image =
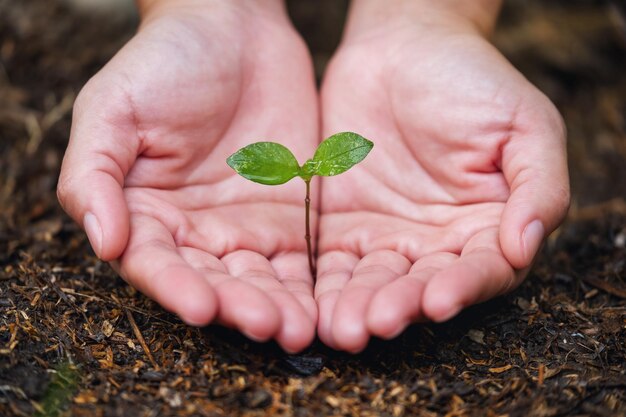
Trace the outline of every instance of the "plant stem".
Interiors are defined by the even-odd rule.
[[[310,226],[310,179],[305,181],[306,186],[305,207],[305,238],[307,247],[309,267],[314,280],[316,277],[316,267],[313,258],[311,239]]]

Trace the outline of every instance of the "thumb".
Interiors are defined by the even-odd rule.
[[[63,208],[78,224],[82,225],[97,256],[106,261],[117,259],[125,249],[129,234],[129,213],[123,191],[124,179],[135,160],[139,146],[131,106],[127,105],[127,95],[110,91],[105,94],[99,93],[92,80],[81,92],[77,98],[74,107],[72,127],[68,147],[62,164],[57,191],[58,198]]]
[[[558,226],[566,214],[570,198],[565,139],[565,129],[561,118],[554,106],[543,96],[539,104],[524,114],[519,115],[514,133],[502,151],[502,169],[510,188],[510,196],[503,211],[499,235],[501,247],[506,258],[518,270],[529,266],[539,249],[544,238]]]

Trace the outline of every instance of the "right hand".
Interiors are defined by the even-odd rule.
[[[346,35],[327,72],[321,94],[324,136],[337,131],[356,129],[376,144],[370,157],[346,174],[323,183],[318,270],[316,289],[319,311],[318,333],[322,341],[334,348],[355,352],[363,350],[371,336],[393,338],[414,321],[446,321],[462,309],[510,291],[522,282],[545,236],[559,225],[567,209],[569,194],[564,128],[556,108],[487,41],[474,20],[458,13],[460,8],[477,6],[480,1],[355,0]]]
[[[317,102],[312,67],[306,48],[289,23],[283,6],[274,0],[251,2],[154,1],[149,5],[137,35],[85,86],[76,101],[71,136],[60,176],[58,194],[64,208],[76,222],[84,226],[94,250],[101,259],[109,261],[126,281],[192,325],[204,325],[214,320],[237,329],[255,340],[276,339],[287,351],[297,351],[307,346],[314,336],[317,317],[304,240],[304,185],[296,181],[276,188],[263,187],[238,177],[225,163],[227,157],[241,147],[258,140],[276,140],[288,146],[302,160],[314,151],[318,136]],[[312,218],[315,231],[316,214]]]

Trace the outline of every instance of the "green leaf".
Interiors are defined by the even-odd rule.
[[[331,136],[322,142],[318,147],[312,160],[307,161],[308,167],[307,171],[311,172],[315,175],[330,176],[341,174],[360,162],[366,157],[373,147],[373,143],[358,134],[351,132],[342,132]]]
[[[239,150],[227,159],[227,164],[243,177],[255,182],[267,185],[277,185],[285,183],[299,174],[299,164],[295,157],[290,150],[281,144],[270,142],[258,142],[249,145]]]

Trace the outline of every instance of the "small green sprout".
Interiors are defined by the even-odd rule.
[[[279,185],[287,182],[297,176],[303,179],[306,185],[305,208],[305,238],[307,247],[310,272],[315,277],[316,271],[312,251],[310,228],[310,182],[313,176],[333,176],[343,173],[364,159],[373,147],[373,143],[358,134],[350,132],[343,132],[330,136],[319,145],[313,157],[300,166],[297,160],[291,151],[283,145],[272,142],[259,142],[251,144],[239,150],[227,159],[227,164],[243,177],[254,182],[267,185]]]

